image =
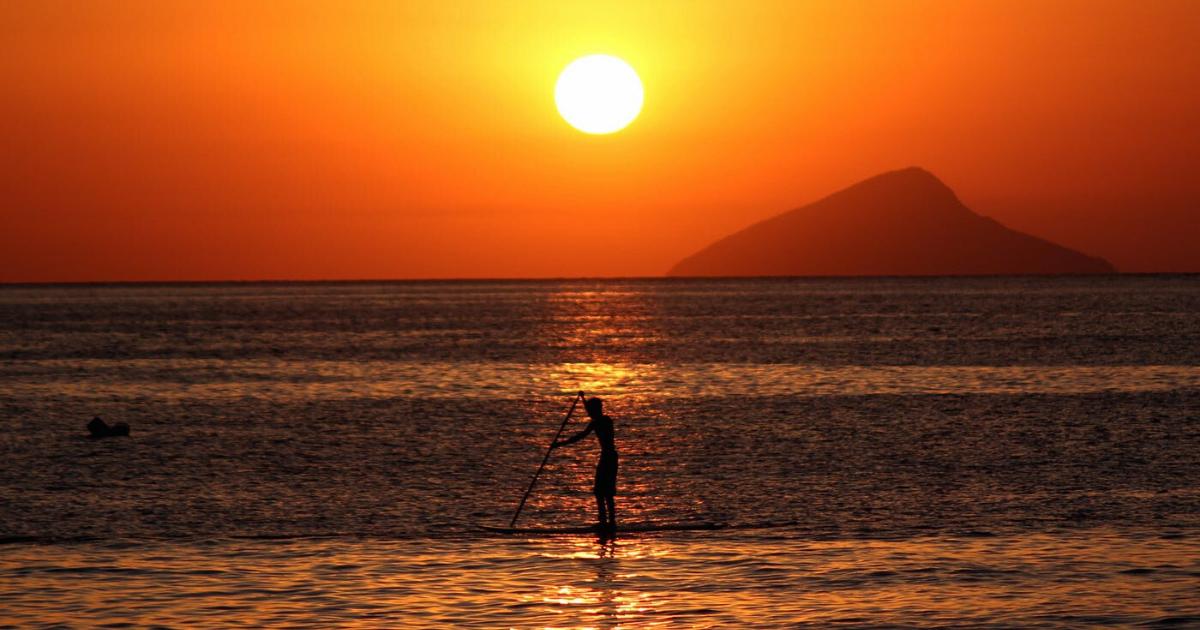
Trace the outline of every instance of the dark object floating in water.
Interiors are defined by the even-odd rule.
[[[616,534],[627,533],[674,531],[692,531],[725,529],[731,526],[727,524],[710,522],[686,522],[684,523],[645,523],[623,524],[619,525],[616,530]],[[601,531],[598,526],[556,527],[500,527],[484,525],[479,525],[483,529],[490,532],[505,534],[597,534]]]
[[[88,430],[91,438],[97,438],[121,436],[129,436],[130,432],[130,428],[128,424],[124,422],[118,422],[110,426],[98,416],[92,419],[87,425]]]

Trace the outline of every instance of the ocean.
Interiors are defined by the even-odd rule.
[[[22,627],[829,627],[1066,627],[1090,625],[1200,627],[1200,276],[1108,276],[1104,277],[502,281],[1,286],[0,299],[0,624]],[[721,523],[723,530],[625,534],[605,543],[592,536],[505,536],[480,527],[507,524],[575,394],[603,397],[621,455],[616,514],[622,523]],[[598,449],[591,438],[553,453],[520,517],[521,526],[584,526],[595,518],[590,484]],[[131,436],[90,440],[84,426],[94,416],[131,425]]]

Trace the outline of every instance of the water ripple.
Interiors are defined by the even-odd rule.
[[[365,540],[217,541],[206,543],[148,543],[124,551],[91,542],[45,548],[18,544],[0,551],[0,622],[69,625],[82,619],[108,626],[262,627],[266,626],[317,627],[603,627],[788,625],[793,626],[987,626],[1055,627],[1078,624],[1190,626],[1200,547],[1191,537],[1167,540],[1140,530],[1101,529],[1090,532],[1085,545],[1074,535],[1034,534],[980,538],[924,537],[895,540],[812,540],[790,534],[706,533],[695,535],[641,535],[602,545],[585,537],[456,539],[400,541]],[[1157,570],[1113,569],[1128,557]]]

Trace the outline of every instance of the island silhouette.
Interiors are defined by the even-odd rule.
[[[968,209],[942,181],[922,168],[912,167],[877,175],[810,204],[757,223],[717,241],[682,260],[669,270],[668,276],[780,276],[1098,274],[1117,273],[1109,262],[1012,229]]]

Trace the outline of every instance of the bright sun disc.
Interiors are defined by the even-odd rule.
[[[567,122],[578,130],[592,134],[608,134],[624,128],[639,115],[643,102],[643,86],[635,70],[621,59],[608,55],[597,54],[579,58],[566,66],[558,78],[555,90],[555,100],[558,111]]]

